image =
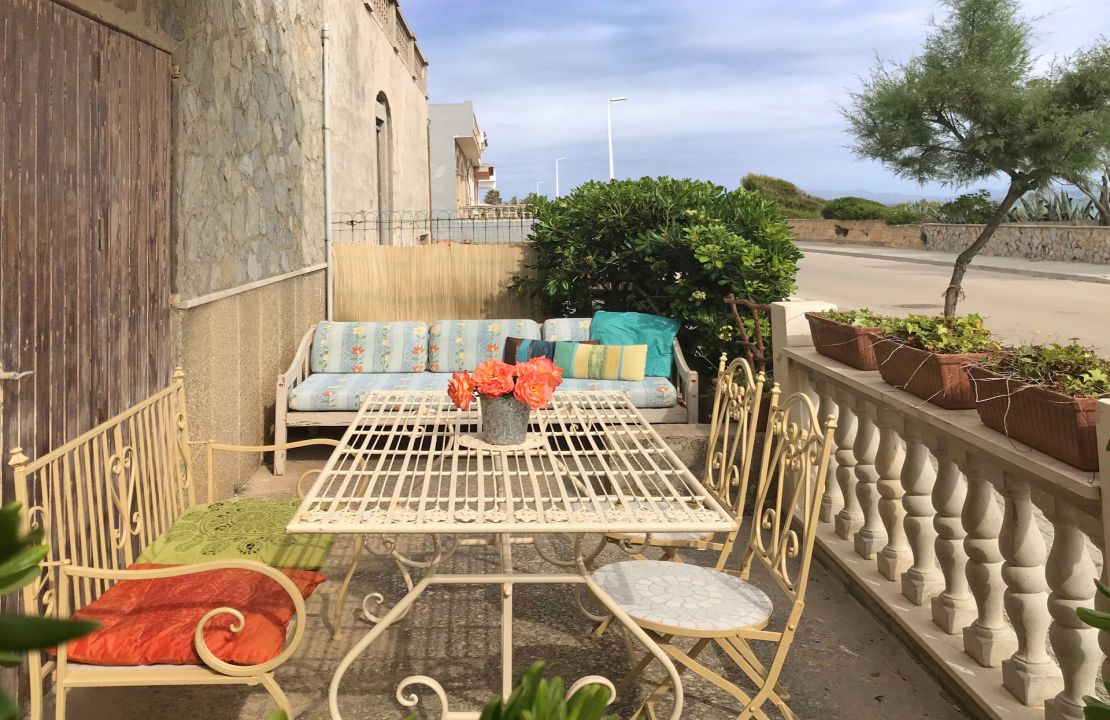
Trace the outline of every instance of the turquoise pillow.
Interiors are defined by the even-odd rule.
[[[604,345],[638,345],[643,344],[648,346],[645,375],[652,377],[670,377],[672,373],[673,361],[672,345],[680,326],[680,322],[674,319],[636,312],[616,312],[598,311],[592,319],[590,329],[590,339],[599,341]]]

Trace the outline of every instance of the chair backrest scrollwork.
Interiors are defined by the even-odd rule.
[[[797,604],[804,596],[815,539],[821,500],[828,470],[835,420],[831,417],[822,423],[810,398],[801,393],[794,393],[780,403],[773,402],[767,421],[758,488],[752,514],[751,537],[743,560],[742,575],[746,577],[755,558],[761,560],[780,587]]]
[[[140,551],[168,529],[182,512],[196,502],[185,408],[183,373],[177,372],[171,385],[85,433],[33,461],[13,449],[12,460],[17,500],[22,503],[25,526],[43,528],[50,551],[43,564],[43,576],[24,590],[24,611],[41,616],[56,615],[60,606],[58,568],[63,564],[104,569],[122,569],[134,562]],[[112,582],[105,580],[75,577],[66,584],[68,591],[62,607],[77,609],[92,603]]]
[[[742,523],[746,499],[765,377],[763,373],[756,375],[746,358],[737,358],[726,365],[727,357],[721,355],[707,450],[705,471],[703,481],[708,491]]]

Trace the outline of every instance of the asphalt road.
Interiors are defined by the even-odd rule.
[[[978,270],[972,263],[963,284],[965,295],[959,306],[960,313],[978,312],[983,315],[993,332],[1007,342],[1065,342],[1072,337],[1093,346],[1105,356],[1110,356],[1110,284],[1043,278]],[[844,309],[866,307],[883,314],[938,313],[942,312],[943,294],[951,273],[950,268],[893,260],[884,260],[815,253],[808,253],[799,265],[797,298],[829,301]]]

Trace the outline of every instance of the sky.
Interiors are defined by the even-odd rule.
[[[627,96],[629,101],[612,104],[616,177],[669,176],[708,179],[733,188],[748,171],[785,177],[807,190],[831,196],[859,191],[948,198],[959,191],[896,178],[877,163],[855,159],[839,108],[877,60],[904,61],[918,51],[940,6],[935,0],[425,0],[402,0],[401,8],[428,62],[430,103],[473,100],[478,122],[490,141],[484,160],[495,165],[498,187],[504,199],[536,190],[553,195],[555,159],[560,157],[560,188],[563,194],[582,181],[608,178],[606,107],[608,97]],[[1024,14],[1037,18],[1035,48],[1042,64],[1110,34],[1110,0],[1024,0]],[[984,182],[973,187],[998,188],[1002,182]]]

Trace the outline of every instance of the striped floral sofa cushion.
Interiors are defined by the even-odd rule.
[[[540,327],[535,321],[528,319],[496,319],[492,320],[437,320],[429,327],[428,370],[434,373],[446,373],[464,370],[472,370],[481,362],[488,359],[502,359],[505,337],[515,337],[527,339],[540,339]]]
[[[427,367],[428,328],[424,322],[341,322],[321,321],[316,328],[310,353],[310,369],[312,373],[422,373]]]
[[[545,341],[569,341],[574,342],[588,340],[590,335],[591,318],[557,318],[545,320],[542,327],[542,336]]]

